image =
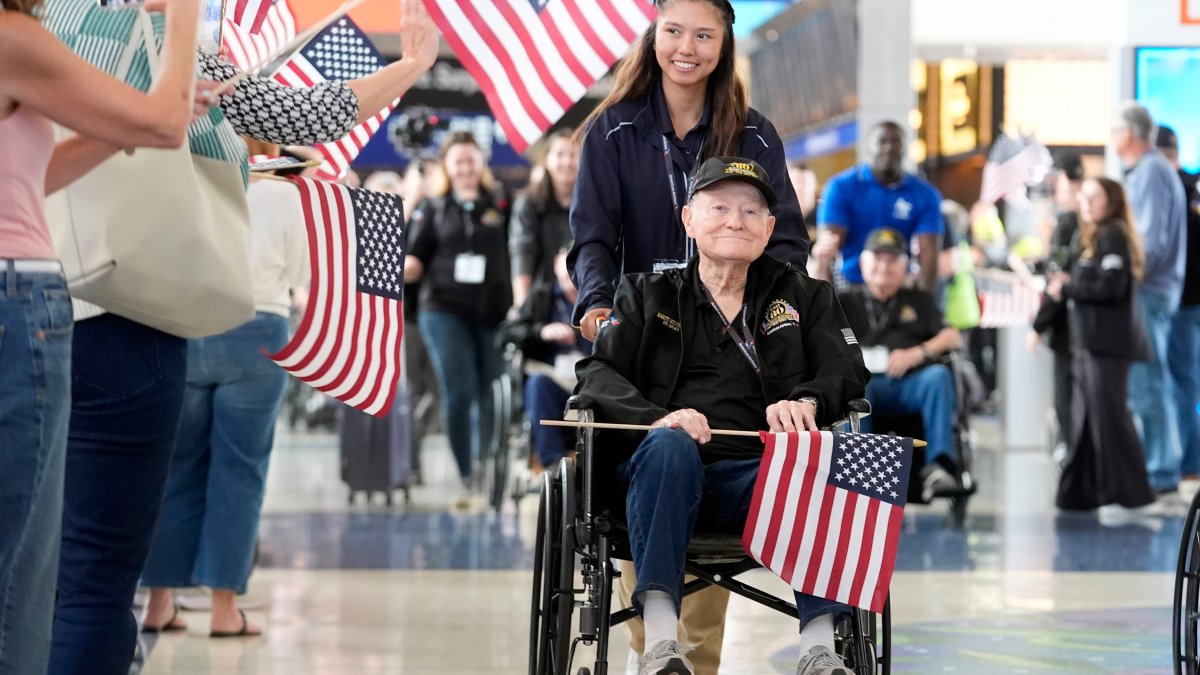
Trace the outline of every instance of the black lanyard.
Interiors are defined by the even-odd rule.
[[[897,295],[884,302],[878,301],[868,293],[867,296],[867,317],[870,324],[873,335],[877,334],[881,328],[888,328],[895,310]],[[877,313],[876,308],[881,307],[883,311]]]
[[[708,288],[701,282],[700,286],[705,295],[706,299],[719,317],[723,325],[723,331],[733,340],[756,374],[761,378],[761,370],[752,331],[747,324],[748,307],[744,302],[741,313],[741,335],[737,332],[726,318]]]
[[[682,206],[676,179],[676,174],[672,156],[671,144],[665,133],[662,137],[664,160],[675,216],[679,230],[684,239],[684,260],[690,260],[694,252],[694,240],[687,236],[682,222],[681,211]],[[699,165],[703,160],[704,141],[702,140],[697,156],[696,164]],[[690,178],[684,173],[684,195],[690,186]]]

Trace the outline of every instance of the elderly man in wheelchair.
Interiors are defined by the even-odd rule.
[[[955,375],[950,364],[940,361],[962,345],[959,330],[947,324],[934,296],[926,291],[903,287],[909,263],[901,233],[889,228],[879,228],[869,235],[860,260],[864,284],[839,293],[839,299],[849,322],[861,344],[866,364],[872,375],[867,394],[874,415],[919,415],[928,444],[921,474],[922,500],[928,501],[935,496],[951,495],[964,490],[959,480],[964,457],[956,457],[955,426],[959,412]],[[877,431],[884,432],[874,419],[863,424],[875,426]]]
[[[646,648],[639,663],[639,675],[682,675],[694,673],[676,633],[688,543],[694,532],[740,534],[748,514],[763,448],[759,438],[715,436],[712,429],[803,431],[830,424],[863,391],[868,377],[857,343],[830,287],[763,253],[775,225],[769,209],[777,199],[761,166],[749,160],[729,157],[707,159],[698,171],[681,216],[700,253],[685,269],[624,277],[616,293],[613,311],[596,339],[594,355],[580,362],[577,393],[594,403],[597,420],[652,425],[650,433],[606,433],[600,453],[615,468],[617,484],[624,490],[629,541],[638,581],[633,600],[645,623]],[[847,675],[851,672],[834,650],[834,628],[839,615],[851,612],[847,606],[797,593],[801,650],[798,675]]]

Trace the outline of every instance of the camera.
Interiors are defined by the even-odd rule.
[[[449,119],[429,111],[409,110],[389,128],[389,139],[396,149],[412,157],[423,157],[433,141],[435,133],[440,130],[446,130],[449,126]]]
[[[1051,248],[1047,261],[1047,268],[1050,272],[1057,273],[1066,271],[1069,264],[1071,249],[1065,246],[1055,246]]]

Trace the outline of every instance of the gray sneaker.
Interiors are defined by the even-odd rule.
[[[638,675],[696,675],[693,667],[689,660],[683,655],[692,650],[672,640],[666,640],[655,643],[638,661]]]
[[[952,474],[936,462],[931,462],[921,470],[923,494],[924,501],[928,501],[934,497],[953,492],[960,488],[958,482]]]
[[[797,675],[853,675],[853,673],[837,655],[827,647],[819,645],[810,650],[800,661],[797,667]]]

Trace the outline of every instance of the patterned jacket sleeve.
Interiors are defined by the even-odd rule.
[[[253,75],[240,81],[233,92],[222,97],[221,108],[237,132],[266,142],[284,145],[304,145],[335,141],[345,137],[355,125],[359,110],[358,97],[345,82],[322,82],[311,88],[292,88],[264,76]],[[201,65],[205,78],[220,81],[226,80],[241,72],[236,66],[213,55],[201,54]]]

